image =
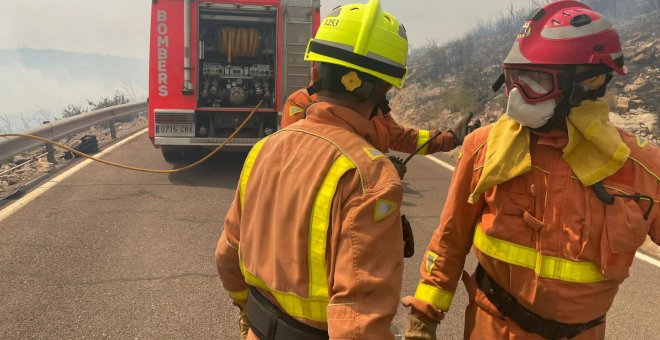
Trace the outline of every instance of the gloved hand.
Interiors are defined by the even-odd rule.
[[[403,179],[405,174],[407,170],[406,166],[403,162],[403,159],[393,156],[389,156],[390,161],[394,164],[394,165],[401,180],[402,179]]]
[[[409,340],[436,340],[436,330],[439,323],[437,322],[426,319],[422,314],[418,312],[413,308],[411,308],[411,312],[408,316],[409,324],[409,328],[404,335],[404,339]]]
[[[249,320],[247,317],[246,308],[247,300],[234,300],[233,304],[239,308],[240,312],[239,321],[239,325],[240,335],[242,340],[246,340],[250,326]]]
[[[456,122],[453,127],[449,130],[454,136],[455,146],[461,145],[465,137],[470,131],[469,127],[469,123],[475,113],[471,112],[469,114],[465,115]]]

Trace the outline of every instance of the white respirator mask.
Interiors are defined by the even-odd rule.
[[[539,128],[545,125],[554,114],[556,106],[555,98],[533,104],[526,102],[516,86],[508,92],[507,114],[510,118],[519,123],[530,128]],[[538,87],[538,92],[546,91],[536,82],[532,79],[521,75],[521,81],[523,77],[526,85],[534,89],[534,88]]]

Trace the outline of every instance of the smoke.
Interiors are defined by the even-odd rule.
[[[430,40],[443,44],[460,37],[478,24],[480,19],[485,20],[499,13],[508,11],[511,6],[518,8],[529,6],[529,0],[520,1],[504,0],[472,0],[450,1],[426,0],[410,0],[406,1],[396,0],[381,0],[381,5],[384,10],[391,13],[406,27],[409,43],[414,47],[420,47]],[[321,15],[325,16],[336,6],[352,3],[366,3],[368,0],[321,0]]]
[[[0,84],[0,101],[2,105],[0,116],[9,117],[13,131],[25,129],[25,121],[31,121],[32,126],[40,122],[41,118],[49,115],[54,118],[61,118],[62,111],[68,104],[86,105],[88,100],[95,100],[101,97],[111,97],[116,91],[125,92],[131,90],[127,94],[141,100],[147,96],[147,68],[146,61],[137,61],[132,59],[92,55],[85,55],[46,50],[0,50],[0,72],[3,80]]]

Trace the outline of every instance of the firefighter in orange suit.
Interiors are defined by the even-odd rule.
[[[468,291],[469,303],[466,310],[464,336],[471,339],[604,339],[606,315],[622,282],[628,275],[636,251],[648,234],[656,244],[660,244],[660,153],[658,147],[613,126],[608,118],[609,107],[601,99],[614,73],[626,74],[618,34],[606,19],[579,1],[556,1],[548,4],[533,13],[524,25],[504,62],[504,73],[493,88],[506,84],[508,99],[507,113],[495,123],[477,130],[465,139],[438,227],[427,248],[420,268],[421,280],[414,295],[402,299],[403,304],[412,307],[406,339],[435,339],[437,326],[449,308],[461,276]],[[471,276],[463,271],[466,254],[473,248],[479,264]]]
[[[365,4],[343,5],[324,19],[315,37],[308,45],[304,59],[318,63],[321,83],[318,102],[308,108],[309,115],[304,121],[267,137],[254,146],[248,155],[240,176],[237,193],[226,217],[216,250],[216,263],[223,286],[241,311],[241,332],[249,339],[393,339],[390,326],[397,309],[402,278],[404,245],[400,209],[404,191],[394,166],[375,146],[378,134],[369,119],[385,100],[386,92],[393,86],[401,87],[405,76],[408,44],[404,28],[394,16],[382,10],[378,0],[372,0]]]
[[[408,128],[398,124],[393,118],[390,113],[379,110],[378,114],[373,117],[372,121],[378,134],[378,140],[377,149],[387,154],[390,149],[406,153],[411,153],[428,141],[439,130],[421,130]],[[306,117],[306,108],[318,100],[313,86],[309,87],[297,90],[288,97],[283,108],[281,127],[285,128]],[[468,126],[473,114],[462,116],[450,130],[443,132],[424,147],[417,153],[424,155],[442,151],[446,152],[452,150],[458,146],[468,131]],[[312,66],[311,74],[312,86],[318,78],[318,72],[316,66]]]

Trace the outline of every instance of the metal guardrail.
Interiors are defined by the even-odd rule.
[[[49,123],[36,128],[21,132],[21,133],[33,135],[52,140],[57,140],[95,125],[108,121],[147,110],[147,102],[135,103],[119,105],[81,114]],[[0,161],[6,160],[22,153],[44,145],[44,143],[37,140],[18,137],[5,137],[0,139]],[[111,130],[114,131],[114,124],[111,124]]]

